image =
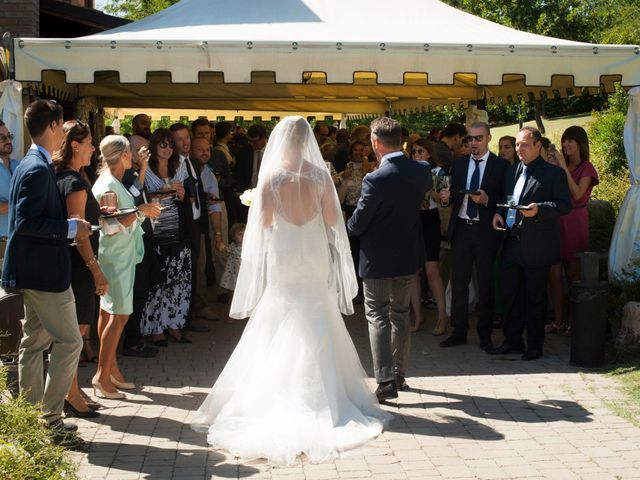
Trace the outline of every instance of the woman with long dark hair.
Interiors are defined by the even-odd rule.
[[[91,132],[88,125],[78,120],[70,120],[63,125],[64,135],[60,150],[54,153],[53,159],[56,172],[58,189],[65,202],[69,218],[81,218],[94,225],[98,224],[100,208],[91,191],[91,186],[84,172],[84,168],[89,165],[94,151]],[[109,284],[98,262],[93,261],[98,253],[98,234],[85,239],[78,239],[71,247],[72,279],[71,285],[74,296],[79,329],[83,339],[83,349],[80,357],[87,361],[92,361],[96,358],[91,347],[90,330],[97,318],[96,295],[108,294]],[[64,404],[65,414],[84,418],[94,417],[99,414],[93,410],[99,407],[87,397],[79,387],[76,374]]]
[[[562,152],[555,152],[555,159],[559,167],[565,171],[572,199],[572,212],[559,218],[561,238],[561,260],[568,283],[571,284],[580,278],[580,263],[576,253],[588,251],[589,247],[589,219],[587,207],[592,189],[599,183],[598,174],[590,160],[590,152],[587,133],[581,126],[571,126],[564,131],[561,140]],[[553,265],[550,273],[551,289],[555,293],[554,298],[560,297],[559,293],[562,289],[561,265]],[[557,320],[548,326],[547,331],[551,333],[563,332],[569,329],[563,323],[558,324]]]

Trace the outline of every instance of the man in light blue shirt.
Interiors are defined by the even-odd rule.
[[[0,120],[0,218],[0,258],[4,258],[4,251],[6,243],[6,237],[8,234],[8,218],[9,198],[10,184],[13,173],[19,162],[18,160],[10,159],[13,152],[13,143],[12,145],[13,136],[9,131],[5,124]]]

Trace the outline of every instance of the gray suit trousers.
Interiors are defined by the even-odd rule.
[[[397,277],[377,279],[363,279],[365,312],[368,323],[369,334],[374,366],[374,371],[377,383],[395,380],[397,376],[405,377],[408,364],[410,345],[410,288],[415,275]]]
[[[73,292],[70,287],[62,292],[47,292],[27,289],[23,290],[25,309],[25,318],[23,322],[23,335],[19,351],[19,382],[20,390],[28,401],[33,404],[42,403],[43,417],[47,422],[52,423],[61,417],[64,400],[68,392],[75,374],[82,346],[82,340],[77,321]],[[46,383],[43,379],[43,353],[52,345]]]

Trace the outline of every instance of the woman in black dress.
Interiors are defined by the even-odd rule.
[[[97,226],[100,213],[100,208],[91,191],[91,186],[82,168],[90,164],[92,155],[95,149],[92,143],[92,136],[88,125],[78,120],[71,120],[63,125],[64,135],[60,150],[56,152],[53,159],[56,171],[58,188],[65,201],[68,217],[84,219]],[[72,280],[71,285],[76,303],[76,310],[79,327],[84,342],[83,355],[87,361],[95,358],[90,346],[90,331],[97,318],[96,294],[102,295],[108,292],[108,283],[101,269],[96,256],[98,251],[98,235],[94,234],[87,239],[77,240],[76,244],[71,246]],[[81,417],[91,417],[99,415],[93,409],[98,407],[82,391],[79,387],[76,375],[66,399],[64,409],[66,414]]]

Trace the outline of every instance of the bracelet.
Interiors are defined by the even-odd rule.
[[[93,265],[98,263],[98,260],[96,256],[94,255],[90,260],[85,263],[86,266],[89,267],[93,266]]]

